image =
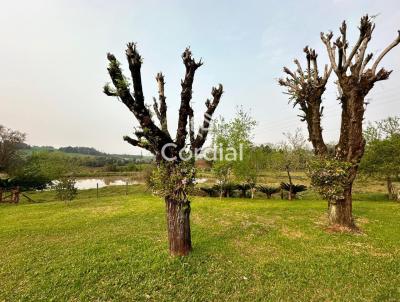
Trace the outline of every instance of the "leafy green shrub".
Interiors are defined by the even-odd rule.
[[[55,191],[56,189],[56,195],[57,199],[64,201],[69,201],[73,200],[76,196],[78,192],[77,188],[75,186],[76,182],[75,179],[66,177],[59,180],[54,186]]]
[[[161,197],[165,197],[180,194],[188,195],[192,193],[194,189],[195,177],[196,170],[192,161],[183,161],[178,164],[171,162],[164,162],[154,167],[148,176],[147,183],[152,190],[154,194]]]
[[[59,179],[68,173],[73,173],[76,167],[75,159],[59,152],[40,151],[34,152],[28,156],[16,166],[13,171],[10,171],[11,180],[14,186],[18,186],[24,190],[41,190],[51,185],[53,180]]]
[[[352,164],[348,162],[344,162],[333,160],[318,159],[310,162],[309,167],[309,175],[311,179],[311,184],[314,188],[324,199],[329,200],[338,200],[344,198],[344,188],[348,180],[348,174],[349,170],[352,166]]]

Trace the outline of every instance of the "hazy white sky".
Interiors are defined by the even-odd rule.
[[[395,38],[400,27],[400,4],[399,0],[377,1],[360,0],[300,1],[121,1],[61,1],[52,0],[18,1],[0,0],[0,124],[26,132],[29,144],[61,146],[91,146],[106,152],[125,153],[140,153],[139,149],[133,148],[122,140],[123,135],[130,134],[136,122],[130,112],[118,100],[103,95],[102,86],[108,81],[106,53],[111,51],[123,62],[126,69],[124,50],[126,42],[135,40],[144,59],[142,70],[145,97],[148,103],[158,94],[154,75],[161,70],[165,74],[169,124],[174,134],[180,95],[180,80],[185,72],[180,56],[185,47],[190,45],[195,57],[204,59],[205,65],[198,69],[194,86],[194,107],[199,119],[203,116],[205,99],[210,96],[211,87],[221,82],[225,91],[216,115],[222,115],[229,119],[234,115],[236,105],[243,105],[245,109],[251,109],[253,115],[259,123],[254,136],[258,143],[277,142],[283,139],[283,132],[292,131],[302,124],[297,117],[298,111],[293,109],[275,80],[282,75],[282,66],[292,67],[293,58],[302,56],[302,48],[307,44],[318,50],[320,63],[326,62],[325,51],[319,37],[319,32],[333,30],[336,34],[342,19],[348,20],[350,44],[355,42],[359,18],[364,14],[379,14],[376,20],[377,26],[368,52],[377,53]],[[367,120],[375,120],[400,113],[400,46],[385,57],[382,66],[395,70],[388,81],[378,83],[369,97],[371,102],[366,115]],[[326,94],[324,124],[326,140],[336,140],[340,112],[333,84]]]

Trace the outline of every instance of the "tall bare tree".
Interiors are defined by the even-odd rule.
[[[176,137],[173,139],[168,131],[166,98],[164,92],[165,81],[163,73],[158,73],[156,77],[159,96],[158,101],[154,98],[154,110],[161,126],[156,125],[152,118],[152,113],[145,103],[142,87],[141,72],[142,59],[134,43],[127,43],[126,55],[130,70],[133,88],[133,94],[130,88],[130,84],[122,72],[120,64],[114,55],[108,53],[107,57],[109,62],[108,71],[114,87],[106,84],[104,88],[104,93],[109,96],[117,97],[125,104],[139,122],[140,130],[135,131],[136,138],[125,136],[124,140],[132,145],[146,149],[155,155],[158,166],[163,169],[162,177],[163,189],[163,194],[165,198],[169,245],[171,255],[186,255],[192,250],[190,227],[190,202],[187,196],[187,188],[193,179],[193,175],[188,172],[189,168],[181,166],[184,160],[183,152],[199,153],[206,140],[212,116],[218,105],[224,89],[220,83],[218,87],[213,87],[211,93],[213,99],[205,101],[206,109],[203,122],[196,135],[193,126],[193,119],[194,113],[191,105],[192,93],[192,87],[196,70],[203,64],[200,59],[197,63],[193,58],[189,47],[183,52],[182,57],[185,68],[185,75],[181,82],[181,100]]]
[[[319,124],[322,113],[321,100],[331,69],[337,76],[337,84],[342,110],[339,142],[335,147],[335,160],[349,164],[345,179],[342,183],[343,194],[341,198],[329,200],[329,219],[332,224],[337,224],[349,227],[354,227],[352,212],[352,188],[357,172],[360,161],[364,153],[365,145],[362,126],[365,109],[365,98],[376,82],[388,79],[392,71],[388,71],[383,68],[378,70],[378,66],[385,55],[392,49],[400,43],[400,30],[396,39],[381,52],[373,64],[368,67],[373,57],[373,54],[366,54],[367,46],[371,39],[375,26],[371,18],[367,15],[361,18],[359,30],[359,38],[350,51],[347,39],[347,26],[344,20],[339,30],[341,35],[332,43],[333,32],[327,34],[321,33],[321,38],[327,49],[331,67],[325,67],[324,77],[318,78],[318,69],[315,52],[306,48],[307,60],[307,71],[303,73],[299,64],[297,73],[293,73],[285,68],[285,72],[292,77],[280,80],[280,84],[287,87],[288,92],[294,101],[295,105],[299,104],[300,108],[305,114],[303,118],[307,123],[311,141],[314,147],[315,153],[323,157],[327,157],[327,149],[322,139],[322,129]],[[313,64],[313,68],[310,67],[310,60]],[[308,81],[305,85],[303,78]]]

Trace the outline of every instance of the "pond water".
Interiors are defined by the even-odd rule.
[[[143,181],[142,182],[131,178],[117,177],[105,177],[101,178],[77,178],[76,181],[76,188],[80,190],[90,189],[94,189],[98,186],[100,188],[108,186],[120,186],[128,184],[129,185],[141,184]],[[207,181],[207,179],[205,178],[200,178],[195,182],[199,183],[203,183]]]
[[[128,184],[129,185],[139,184],[140,182],[136,180],[128,178],[127,178],[126,178],[104,177],[106,178],[80,178],[76,179],[76,188],[80,190],[97,188],[97,184],[99,188],[100,188],[108,186],[119,186]]]

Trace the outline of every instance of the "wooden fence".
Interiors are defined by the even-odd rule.
[[[20,195],[21,193],[19,187],[17,187],[13,189],[8,191],[3,189],[4,188],[0,188],[0,203],[19,203],[20,199]]]

